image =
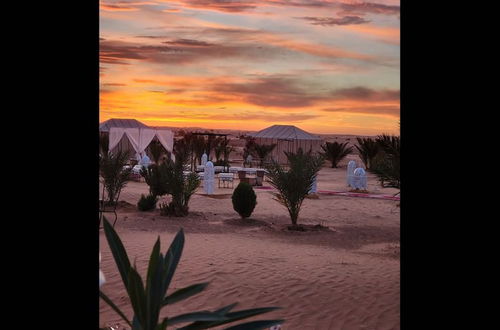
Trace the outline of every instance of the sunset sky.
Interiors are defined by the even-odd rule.
[[[269,0],[254,1],[206,0],[155,0],[151,1],[100,1],[100,122],[112,118],[134,118],[148,125],[159,126],[222,128],[241,130],[259,130],[275,124],[294,125],[313,133],[376,135],[382,133],[399,134],[400,94],[400,0],[379,0],[375,2],[296,0],[287,1]]]

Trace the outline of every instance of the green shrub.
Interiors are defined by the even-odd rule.
[[[289,169],[287,170],[277,162],[273,161],[267,166],[269,182],[273,187],[277,189],[276,200],[281,204],[287,208],[293,226],[297,226],[297,221],[302,204],[312,187],[314,183],[315,178],[323,165],[324,159],[322,155],[313,155],[311,151],[305,152],[300,147],[296,153],[284,152],[289,162]]]
[[[379,151],[376,157],[373,158],[372,162],[371,171],[377,176],[383,187],[389,187],[400,188],[400,136],[392,136],[383,134],[377,137],[376,142],[379,146]]]
[[[155,140],[153,140],[149,146],[148,148],[151,154],[153,162],[158,165],[161,159],[162,155],[167,153],[167,151],[159,141]]]
[[[184,168],[189,162],[189,158],[191,154],[189,142],[184,138],[176,141],[174,145],[174,152],[175,160],[168,158],[159,165],[152,164],[146,169],[144,166],[140,173],[145,179],[150,188],[150,194],[156,196],[171,195],[172,199],[168,204],[159,206],[161,215],[170,216],[183,217],[188,215],[188,209],[189,200],[201,183],[199,176],[195,173],[191,172],[185,176],[184,172]]]
[[[168,180],[167,174],[168,168],[167,162],[164,162],[160,164],[152,164],[147,168],[143,166],[140,173],[144,178],[146,183],[149,187],[150,195],[159,196],[165,195],[169,193]]]
[[[127,253],[119,236],[108,221],[104,218],[104,228],[105,236],[117,266],[131,304],[134,315],[130,319],[101,289],[99,293],[100,297],[106,303],[134,330],[164,330],[168,328],[186,329],[208,329],[276,310],[276,307],[258,308],[236,311],[231,310],[237,305],[234,303],[213,311],[206,311],[190,312],[183,314],[164,318],[160,321],[160,313],[163,308],[198,294],[207,287],[208,282],[191,285],[166,294],[171,282],[175,271],[180,260],[184,245],[184,234],[182,228],[177,234],[165,254],[161,254],[160,237],[156,241],[149,259],[149,264],[145,280],[140,275],[135,265],[131,264]],[[277,320],[263,320],[253,321],[228,327],[227,330],[234,329],[264,329],[285,322],[279,319]],[[178,326],[183,323],[188,325],[181,327]]]
[[[358,144],[359,145],[355,145],[361,159],[365,166],[367,170],[371,169],[372,162],[375,157],[379,151],[379,145],[375,139],[369,138],[364,138],[356,137]]]
[[[107,204],[111,204],[117,202],[117,199],[121,191],[126,185],[130,178],[131,169],[124,169],[125,164],[126,165],[129,158],[129,152],[119,151],[115,153],[104,153],[100,159],[99,170],[100,175],[102,178],[102,183],[107,192]]]
[[[233,209],[243,218],[250,217],[257,203],[256,200],[256,195],[252,187],[249,183],[244,182],[240,182],[236,188],[233,193],[232,198]]]
[[[139,210],[142,211],[148,211],[153,210],[156,208],[157,198],[155,195],[150,194],[146,196],[142,194],[141,193],[141,197],[137,205]]]

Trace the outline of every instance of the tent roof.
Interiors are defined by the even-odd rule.
[[[150,127],[134,119],[118,119],[114,118],[106,121],[100,124],[99,129],[100,131],[105,132],[109,132],[109,131],[111,127],[132,128],[148,128]]]
[[[317,136],[311,134],[295,126],[289,125],[274,125],[255,133],[249,135],[258,138],[283,139],[313,140],[321,140],[321,138]]]

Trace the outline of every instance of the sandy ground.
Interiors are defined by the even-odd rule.
[[[161,316],[171,316],[193,311],[219,308],[238,301],[237,309],[271,306],[278,306],[282,309],[252,319],[284,318],[283,329],[399,329],[400,262],[399,258],[400,220],[398,201],[321,195],[316,199],[305,199],[298,223],[324,227],[305,232],[287,231],[286,226],[290,223],[286,209],[273,199],[272,192],[255,188],[258,203],[250,219],[243,222],[232,208],[230,197],[233,189],[227,188],[216,189],[216,196],[204,196],[202,188],[191,198],[189,216],[185,218],[169,218],[160,216],[158,211],[138,212],[135,206],[141,194],[148,194],[148,186],[142,182],[130,182],[121,194],[116,229],[122,239],[132,261],[136,261],[140,273],[145,276],[148,258],[157,236],[161,238],[163,252],[167,249],[176,232],[182,227],[186,235],[186,243],[182,257],[169,292],[196,283],[209,281],[210,285],[205,291],[184,301],[165,308]],[[101,289],[129,315],[133,315],[127,297],[102,229],[100,233],[101,267],[107,281]],[[318,190],[345,191],[346,168],[333,169],[325,167],[319,173]],[[124,325],[123,321],[101,300],[100,325]],[[375,177],[368,173],[368,191],[377,194],[394,194],[397,190],[380,187]]]

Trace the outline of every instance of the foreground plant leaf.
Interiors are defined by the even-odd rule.
[[[261,321],[254,321],[246,323],[233,326],[225,329],[226,330],[256,330],[267,329],[271,327],[276,325],[281,324],[285,321],[283,320],[263,320]]]
[[[209,283],[205,282],[206,283],[201,283],[192,285],[178,290],[173,293],[165,298],[162,304],[162,306],[164,306],[168,304],[172,304],[177,302],[188,298],[202,291],[207,287]]]
[[[234,312],[229,312],[235,307],[236,303],[228,305],[212,312],[208,311],[202,311],[187,313],[164,319],[159,323],[160,309],[168,304],[172,304],[188,298],[204,290],[208,284],[207,282],[191,285],[178,290],[166,297],[165,296],[181,257],[185,240],[183,230],[179,230],[164,257],[160,251],[160,238],[158,237],[150,255],[145,285],[135,266],[132,267],[124,247],[114,228],[104,218],[104,229],[109,245],[130,299],[134,313],[132,323],[128,320],[124,314],[101,290],[100,297],[118,313],[133,330],[165,330],[170,325],[189,322],[194,322],[179,329],[206,329],[276,310],[277,307],[257,308]],[[270,326],[283,323],[283,320],[265,320],[240,324],[238,328],[232,327],[228,329],[263,329]]]
[[[185,240],[184,236],[183,229],[180,229],[176,235],[167,252],[164,259],[165,263],[164,274],[162,286],[162,295],[165,295],[172,279],[178,264],[182,253]]]
[[[105,235],[107,240],[114,259],[116,263],[125,287],[127,287],[128,283],[128,274],[131,267],[129,259],[126,251],[124,247],[122,242],[114,229],[105,217],[103,217],[103,224]]]
[[[141,324],[146,325],[146,299],[145,290],[143,284],[142,279],[138,273],[135,268],[131,268],[129,274],[128,292],[129,292],[130,299],[135,315],[138,319]]]
[[[169,326],[175,324],[188,322],[199,321],[224,321],[228,319],[225,315],[207,311],[203,311],[201,312],[197,312],[182,314],[168,319],[167,323]]]
[[[163,296],[161,292],[161,277],[163,265],[163,258],[160,252],[160,239],[159,236],[154,246],[150,257],[146,280],[146,325],[150,328],[156,325],[158,322]]]
[[[266,308],[257,308],[228,313],[222,314],[228,319],[221,321],[211,322],[207,322],[203,321],[195,322],[184,327],[177,329],[180,330],[191,330],[208,329],[213,327],[222,325],[233,322],[250,317],[262,314],[276,310],[281,308],[275,307],[268,307]],[[231,308],[237,304],[227,306]],[[281,321],[279,320],[271,320],[274,322]]]
[[[132,327],[132,324],[127,318],[124,314],[102,291],[99,291],[99,294],[102,299],[121,317],[128,325]]]

